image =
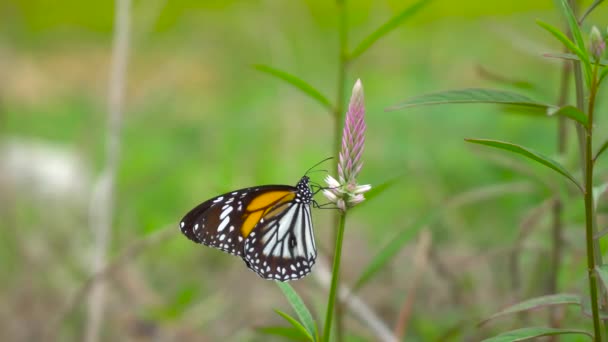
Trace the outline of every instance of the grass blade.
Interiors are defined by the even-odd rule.
[[[353,50],[348,57],[351,60],[356,58],[362,54],[374,44],[378,40],[389,33],[396,28],[406,19],[417,13],[421,9],[428,3],[431,2],[428,0],[420,0],[391,18],[376,30],[360,42]]]
[[[592,339],[593,339],[592,334],[586,331],[575,329],[563,329],[543,327],[529,327],[510,331],[501,334],[484,340],[481,342],[501,342],[524,341],[546,336],[551,336],[569,334],[585,335]]]
[[[293,75],[275,68],[265,65],[258,64],[253,66],[257,70],[269,74],[278,78],[288,83],[297,88],[314,99],[326,108],[330,110],[332,109],[331,102],[319,91],[311,85],[303,80]]]
[[[581,301],[580,296],[575,294],[557,294],[553,295],[550,295],[533,298],[508,307],[490,316],[478,324],[478,326],[483,325],[489,321],[503,316],[542,307],[558,305],[570,305],[575,304],[581,306]]]
[[[280,282],[276,282],[293,308],[302,323],[311,336],[314,336],[316,341],[317,332],[317,328],[314,320],[310,312],[301,298],[293,288],[288,283]]]
[[[506,91],[488,89],[470,88],[469,89],[446,91],[418,96],[409,99],[399,104],[393,106],[386,109],[386,111],[392,111],[411,107],[427,105],[470,103],[504,104],[540,108],[550,108],[551,105],[538,101],[532,99],[526,96],[512,92]]]
[[[287,314],[277,309],[273,310],[287,321],[297,330],[303,335],[310,341],[317,341],[313,337],[307,330],[303,325],[294,318]]]
[[[560,115],[566,117],[575,121],[586,127],[588,126],[588,118],[586,114],[582,112],[577,108],[571,105],[567,105],[558,109],[554,111],[549,110],[549,115]]]
[[[305,341],[310,338],[306,335],[305,335],[298,329],[292,327],[272,326],[266,327],[260,327],[255,330],[262,334],[277,336],[285,338],[296,341]]]
[[[471,139],[469,138],[464,141],[488,146],[504,150],[522,155],[546,166],[561,174],[570,180],[584,193],[584,189],[574,176],[567,171],[561,164],[551,159],[525,147],[507,142],[487,139]]]

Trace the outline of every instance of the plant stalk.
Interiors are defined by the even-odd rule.
[[[337,91],[334,112],[334,151],[340,151],[341,147],[342,124],[344,120],[345,111],[344,98],[344,93],[346,82],[346,77],[348,61],[348,26],[345,0],[337,0],[338,12],[339,47],[338,66]],[[343,307],[340,301],[336,305],[336,341],[340,342],[343,341]],[[336,211],[333,220],[333,227],[338,227],[342,215]],[[339,158],[335,158],[334,169],[337,170],[339,161]],[[334,229],[334,241],[337,241],[339,232]],[[339,274],[331,274],[336,277],[339,284]],[[336,250],[332,256],[335,261],[337,251]],[[333,271],[338,273],[338,270]]]
[[[339,286],[339,274],[341,259],[341,253],[344,231],[346,216],[345,212],[340,211],[338,228],[332,270],[332,277],[328,302],[324,327],[323,341],[327,342],[330,340],[332,321],[334,312],[334,308],[336,304],[336,299]]]
[[[593,192],[593,171],[594,167],[593,158],[593,146],[592,142],[593,134],[594,110],[597,88],[596,84],[597,80],[597,64],[593,70],[592,83],[590,87],[590,97],[588,105],[588,114],[589,124],[586,129],[585,140],[585,191],[584,198],[585,208],[587,265],[593,321],[595,340],[601,342],[602,332],[601,328],[602,326],[599,316],[599,297],[597,280],[597,276],[595,271],[596,263],[596,258],[599,253],[594,240],[595,230],[594,224],[595,220]]]

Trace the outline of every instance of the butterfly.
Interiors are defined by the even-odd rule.
[[[246,188],[230,192],[210,199],[200,204],[190,211],[181,221],[179,225],[182,233],[192,241],[241,257],[247,266],[262,278],[283,281],[300,279],[310,273],[317,256],[311,213],[311,204],[315,204],[309,176],[304,175],[295,186],[285,185],[268,185]]]

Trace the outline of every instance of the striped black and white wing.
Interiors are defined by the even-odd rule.
[[[244,241],[244,254],[243,258],[249,267],[263,278],[284,281],[295,280],[303,277],[309,273],[316,259],[317,253],[314,238],[310,204],[301,202],[292,202],[277,215],[270,217],[265,217]]]

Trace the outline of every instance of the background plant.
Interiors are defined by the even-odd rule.
[[[126,91],[121,165],[117,174],[115,207],[107,272],[91,277],[89,254],[93,243],[86,223],[87,175],[97,174],[103,164],[106,114],[105,101],[114,8],[112,2],[76,3],[64,0],[51,3],[5,2],[0,5],[3,27],[0,31],[0,133],[2,137],[0,232],[1,284],[0,339],[39,339],[52,317],[63,317],[57,331],[62,339],[79,340],[84,329],[84,301],[72,300],[93,280],[105,276],[109,292],[101,339],[147,338],[193,340],[269,340],[252,327],[284,324],[272,308],[292,313],[276,286],[242,270],[242,265],[217,252],[193,248],[174,231],[176,216],[209,195],[252,184],[294,183],[309,166],[332,152],[336,120],[302,94],[249,68],[252,63],[263,63],[299,76],[335,102],[339,43],[337,10],[333,2],[315,1],[282,3],[149,1],[133,4],[130,67]],[[384,107],[403,98],[442,89],[501,85],[547,103],[554,102],[561,60],[539,58],[541,53],[560,51],[561,46],[534,23],[536,18],[558,24],[558,13],[550,2],[517,1],[494,3],[433,1],[347,65],[346,90],[358,76],[366,83],[369,135],[363,179],[377,186],[396,178],[378,189],[387,189],[352,211],[344,248],[342,282],[353,290],[344,317],[345,339],[376,339],[366,318],[349,306],[363,303],[396,334],[401,330],[407,340],[477,340],[510,329],[495,323],[476,328],[479,319],[514,301],[546,293],[543,278],[552,246],[548,238],[551,186],[558,181],[550,173],[515,158],[471,152],[460,143],[463,136],[496,137],[553,154],[556,134],[544,116],[496,115],[504,109],[487,106],[429,107],[415,113],[383,113]],[[564,195],[564,260],[557,279],[561,291],[580,293],[586,290],[584,247],[579,236],[580,200],[571,203]],[[346,3],[348,34],[351,48],[413,3],[350,1]],[[294,285],[318,322],[327,302],[319,267],[312,276]],[[328,256],[333,245],[330,213],[316,212],[316,233]],[[42,181],[58,160],[71,159],[79,173],[63,183],[65,171],[54,174],[50,183]],[[577,178],[578,153],[572,132],[563,157],[557,158]],[[589,328],[589,321],[575,309],[565,309],[558,318],[567,327]],[[606,22],[601,5],[585,21],[596,23]],[[535,324],[546,324],[546,316],[538,314],[517,317]],[[603,180],[603,159],[599,159],[597,180]],[[599,227],[605,209],[599,201]],[[581,3],[582,14],[592,3]],[[480,164],[478,153],[489,162]]]

